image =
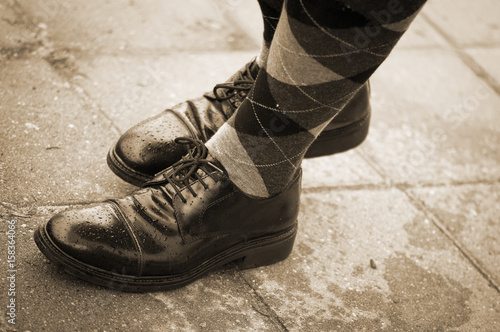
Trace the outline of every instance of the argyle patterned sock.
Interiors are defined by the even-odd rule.
[[[351,97],[362,86],[388,55],[423,5],[426,0],[330,0],[290,0],[285,2],[274,37],[272,41],[266,66],[261,68],[253,88],[246,99],[232,116],[207,143],[210,152],[226,169],[232,182],[247,194],[258,197],[269,197],[283,190],[300,167],[301,162],[308,147]]]
[[[261,67],[265,66],[268,56],[270,47],[279,19],[282,9],[284,0],[258,0],[261,10],[264,25],[263,40],[259,56],[257,58],[257,64]]]

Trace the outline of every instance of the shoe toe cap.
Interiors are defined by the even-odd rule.
[[[149,175],[153,175],[166,168],[181,158],[187,152],[185,147],[174,142],[174,138],[185,136],[191,136],[189,130],[179,117],[171,111],[168,110],[133,127],[121,136],[114,148],[115,154],[125,166],[143,174]]]
[[[75,210],[70,210],[56,215],[46,224],[46,233],[55,246],[66,255],[82,263],[108,271],[133,275],[137,274],[138,269],[139,255],[134,242],[124,222],[118,217],[111,204],[102,204],[97,206]]]

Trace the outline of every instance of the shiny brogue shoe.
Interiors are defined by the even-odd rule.
[[[245,195],[233,185],[221,165],[209,155],[207,149],[201,141],[181,137],[176,142],[194,145],[188,155],[157,176],[142,188],[125,198],[109,200],[97,205],[59,213],[35,231],[35,242],[45,256],[75,276],[106,287],[128,291],[148,291],[173,289],[187,284],[229,262],[234,262],[243,269],[272,264],[285,259],[291,252],[296,234],[300,191],[300,170],[290,185],[280,194],[264,199],[258,199]]]
[[[127,182],[140,186],[153,178],[155,174],[170,166],[188,152],[183,147],[174,143],[174,138],[183,136],[195,138],[206,142],[234,112],[245,98],[252,87],[259,69],[254,60],[247,64],[224,83],[215,85],[213,92],[207,93],[202,97],[181,103],[165,111],[134,126],[121,136],[115,145],[111,147],[107,157],[108,165],[114,173]],[[370,118],[369,87],[368,83],[359,89],[331,123],[322,132],[306,153],[305,158],[317,157],[342,152],[355,147],[362,143],[368,133]]]

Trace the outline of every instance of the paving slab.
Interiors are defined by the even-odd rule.
[[[266,316],[266,309],[254,292],[241,277],[238,270],[233,266],[223,268],[181,289],[168,292],[146,293],[126,293],[92,285],[68,275],[49,262],[40,252],[33,241],[33,233],[37,226],[45,222],[55,213],[61,211],[63,207],[39,207],[30,211],[0,205],[0,228],[2,235],[0,242],[1,248],[6,248],[7,221],[16,220],[16,290],[17,320],[16,327],[18,331],[48,331],[52,332],[83,331],[280,331],[274,321]],[[5,304],[8,300],[6,278],[2,278],[1,287],[0,303]],[[7,271],[6,253],[0,257],[0,265],[3,271]],[[0,321],[0,330],[11,325]]]
[[[449,240],[432,223],[423,213],[414,207],[402,192],[393,189],[385,190],[327,191],[303,194],[299,222],[299,231],[295,247],[290,258],[273,266],[245,271],[244,276],[276,313],[288,331],[345,331],[358,330],[419,331],[438,330],[469,331],[473,330],[490,331],[498,330],[500,323],[500,307],[497,293],[469,263]]]
[[[500,184],[478,184],[476,185],[467,185],[456,187],[418,188],[411,190],[442,222],[446,227],[466,248],[470,252],[479,260],[483,268],[490,273],[500,286],[500,219],[500,206],[496,203],[500,202]]]
[[[396,49],[419,48],[445,48],[447,47],[445,39],[436,31],[422,15],[418,15],[411,24],[409,28],[401,38],[396,47]]]
[[[223,0],[211,0],[216,4],[220,11],[228,20],[232,21],[241,26],[247,35],[253,40],[256,45],[261,45],[262,41],[263,27],[261,12],[257,1],[233,0],[229,1]],[[446,43],[442,36],[429,24],[425,18],[417,16],[407,32],[403,36],[396,47],[401,48],[423,48],[446,47]]]
[[[500,2],[493,0],[479,0],[475,1],[459,0],[430,0],[425,6],[422,13],[429,18],[434,24],[450,38],[454,45],[459,47],[474,46],[483,46],[500,45],[500,23],[497,16],[500,12]]]
[[[229,22],[239,26],[252,41],[256,45],[260,46],[262,44],[263,30],[263,19],[258,1],[232,0],[209,0],[217,7],[217,11]]]
[[[247,37],[239,27],[228,23],[211,1],[195,0],[187,0],[164,1],[154,0],[142,1],[126,0],[101,2],[97,1],[45,1],[23,0],[18,3],[26,21],[35,26],[46,26],[50,40],[56,45],[70,49],[75,52],[92,53],[149,53],[156,52],[165,54],[183,51],[221,51],[242,50],[255,47],[253,41]]]
[[[115,177],[106,165],[105,157],[110,145],[119,135],[110,122],[98,109],[86,103],[66,80],[57,75],[46,61],[33,57],[21,59],[0,60],[0,111],[2,115],[0,119],[0,144],[2,148],[0,155],[0,193],[1,201],[21,205],[67,204],[75,202],[99,200],[123,194],[133,189]]]
[[[474,181],[487,181],[500,179],[500,152],[497,147],[500,143],[500,130],[497,125],[500,97],[486,84],[480,79],[452,52],[437,50],[395,50],[372,77],[372,120],[369,139],[358,149],[367,157],[383,172],[395,182],[412,185],[428,183],[437,184]]]
[[[326,188],[336,188],[349,187],[353,189],[374,186],[383,186],[387,185],[383,177],[374,170],[354,149],[347,152],[330,156],[309,159],[305,159],[302,164],[303,173],[302,188],[307,191],[315,191],[322,190]]]
[[[77,61],[79,70],[84,76],[73,77],[73,81],[81,87],[100,107],[120,130],[124,131],[143,120],[157,114],[170,107],[189,98],[198,98],[204,93],[212,90],[215,84],[225,82],[228,78],[256,55],[258,50],[250,52],[182,54],[182,53],[166,56],[97,56]]]
[[[242,272],[229,265],[177,291],[137,294],[112,291],[69,277],[44,258],[33,242],[33,230],[60,210],[115,196],[122,196],[134,188],[117,179],[105,166],[106,151],[125,129],[169,106],[201,94],[228,77],[258,52],[262,25],[255,1],[232,0],[204,1],[71,1],[0,0],[0,225],[0,234],[6,234],[8,221],[16,220],[16,279],[19,331],[263,331],[398,330],[499,331],[500,311],[498,292],[449,239],[455,236],[491,274],[498,278],[498,207],[500,168],[498,116],[499,97],[456,56],[453,47],[461,47],[492,76],[498,78],[495,52],[500,40],[496,1],[431,0],[373,79],[373,115],[370,135],[359,149],[340,155],[304,161],[303,193],[297,242],[290,259],[275,265]],[[0,266],[7,271],[6,250],[1,249]],[[449,229],[448,238],[435,225],[437,219]],[[7,330],[6,316],[0,315],[0,331]],[[7,278],[0,279],[0,290],[8,289]],[[0,248],[7,248],[6,236],[0,237]],[[422,206],[406,196],[404,191],[423,202]],[[8,301],[6,292],[1,292],[0,303]]]

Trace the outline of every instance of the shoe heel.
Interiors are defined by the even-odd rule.
[[[261,246],[250,249],[247,251],[245,256],[238,261],[238,265],[240,269],[247,269],[274,264],[287,258],[290,254],[293,248],[297,230],[296,226],[285,238],[278,242],[274,242],[269,244],[262,244]]]
[[[342,131],[335,130],[321,133],[315,141],[311,145],[305,155],[305,158],[311,158],[331,155],[347,151],[360,145],[364,141],[368,134],[370,121],[370,112],[367,116],[357,123],[353,124],[351,127],[342,129]]]

